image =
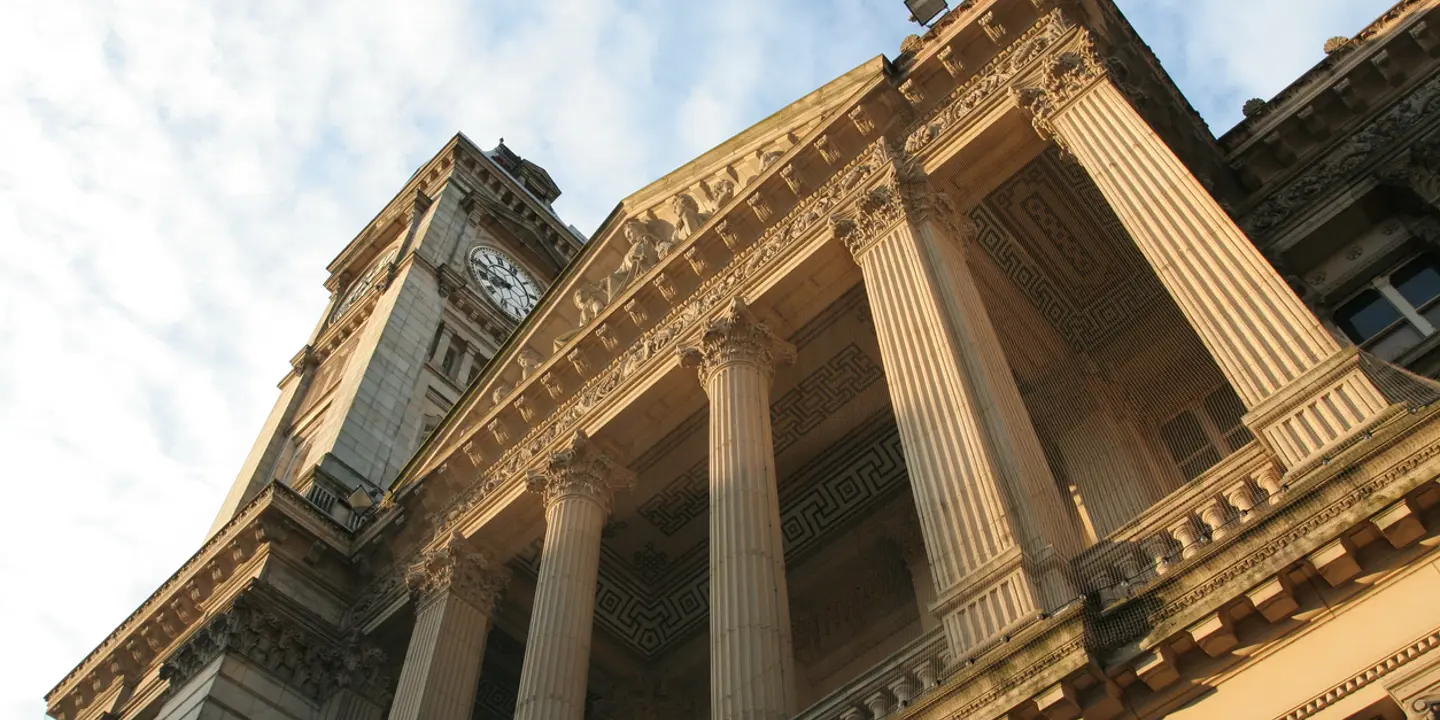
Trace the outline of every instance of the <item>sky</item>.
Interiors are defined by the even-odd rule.
[[[0,3],[0,460],[7,504],[0,536],[0,720],[43,717],[43,696],[197,548],[277,394],[276,386],[324,307],[324,266],[455,131],[488,148],[498,139],[549,170],[564,192],[555,207],[567,221],[590,234],[619,199],[877,53],[893,57],[911,25],[901,0],[729,0],[709,3],[638,0],[250,2],[175,0],[45,0]],[[1217,135],[1237,122],[1244,99],[1271,96],[1321,57],[1325,38],[1352,34],[1390,6],[1389,0],[1118,0]]]

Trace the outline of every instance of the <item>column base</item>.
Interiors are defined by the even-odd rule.
[[[952,656],[960,660],[977,654],[1015,634],[1021,628],[1064,606],[1079,595],[1070,576],[1067,563],[1051,549],[1037,557],[1028,556],[1018,548],[1012,548],[972,573],[965,581],[942,592],[930,610],[942,619]]]
[[[1403,409],[1411,398],[1422,404],[1440,396],[1440,385],[1392,366],[1353,347],[1341,350],[1253,408],[1244,418],[1245,425],[1270,448],[1290,473],[1303,472],[1321,461],[1328,454]]]

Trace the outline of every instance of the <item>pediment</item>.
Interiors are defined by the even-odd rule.
[[[748,190],[777,173],[776,164],[818,131],[836,121],[875,88],[886,84],[883,58],[877,56],[624,199],[550,289],[537,308],[402,473],[397,490],[434,471],[452,459],[481,468],[494,458],[472,457],[467,448],[476,448],[475,433],[486,433],[484,444],[509,445],[513,434],[533,422],[527,407],[544,406],[567,390],[547,380],[575,374],[566,368],[586,360],[574,355],[571,341],[604,313],[664,313],[659,301],[647,309],[628,302],[642,276],[655,277],[657,267],[671,262],[700,271],[706,259],[688,250],[682,262],[671,251],[714,219],[729,219],[744,202]],[[507,423],[480,419],[499,405],[517,405],[519,417]],[[604,327],[591,328],[606,347],[627,341],[624,337],[607,338]],[[665,266],[652,282],[663,287],[671,266]],[[529,384],[523,394],[513,389]],[[753,219],[749,206],[742,211]]]

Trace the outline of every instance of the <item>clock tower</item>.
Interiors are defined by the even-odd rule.
[[[308,341],[292,359],[290,370],[279,383],[280,395],[209,532],[213,534],[270,481],[294,486],[341,522],[351,522],[368,503],[379,498],[422,441],[530,311],[584,241],[579,232],[564,223],[550,206],[561,192],[543,168],[516,155],[502,142],[485,152],[459,134],[414,173],[403,188],[328,266],[331,300]]]

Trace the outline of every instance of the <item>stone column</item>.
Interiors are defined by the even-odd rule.
[[[449,327],[442,323],[440,328],[435,350],[431,357],[431,362],[438,368],[442,367],[444,360],[454,336],[454,331]]]
[[[1247,422],[1291,467],[1314,457],[1321,449],[1347,437],[1386,406],[1384,399],[1358,368],[1358,354],[1343,350],[1188,169],[1139,114],[1110,75],[1112,63],[1100,57],[1088,33],[1079,32],[1070,48],[1056,52],[1039,80],[1041,86],[1015,90],[1016,101],[1031,114],[1041,134],[1053,137],[1083,165],[1250,412]]]
[[[533,472],[528,481],[529,489],[544,496],[546,528],[514,717],[518,720],[583,720],[602,529],[609,513],[614,491],[633,486],[634,475],[601,453],[583,433],[577,432],[566,449],[549,456],[544,468]]]
[[[710,563],[711,719],[786,720],[796,711],[795,673],[770,413],[770,388],[775,364],[794,360],[795,347],[774,337],[767,326],[758,322],[742,300],[736,299],[724,314],[710,322],[699,346],[681,349],[682,364],[697,368],[710,401],[709,459],[710,515]]]
[[[506,570],[484,554],[469,548],[460,536],[454,535],[441,545],[425,550],[420,561],[408,569],[406,580],[416,601],[416,619],[390,713],[391,720],[468,720],[472,713],[484,650],[496,603],[509,577]]]
[[[1079,535],[1052,477],[1036,434],[960,246],[962,230],[949,202],[900,151],[884,148],[882,166],[848,217],[834,219],[835,232],[856,257],[864,277],[890,393],[937,594],[935,609],[945,626],[950,647],[957,658],[1021,622],[1069,601],[1075,594],[1063,567],[1079,546]]]

